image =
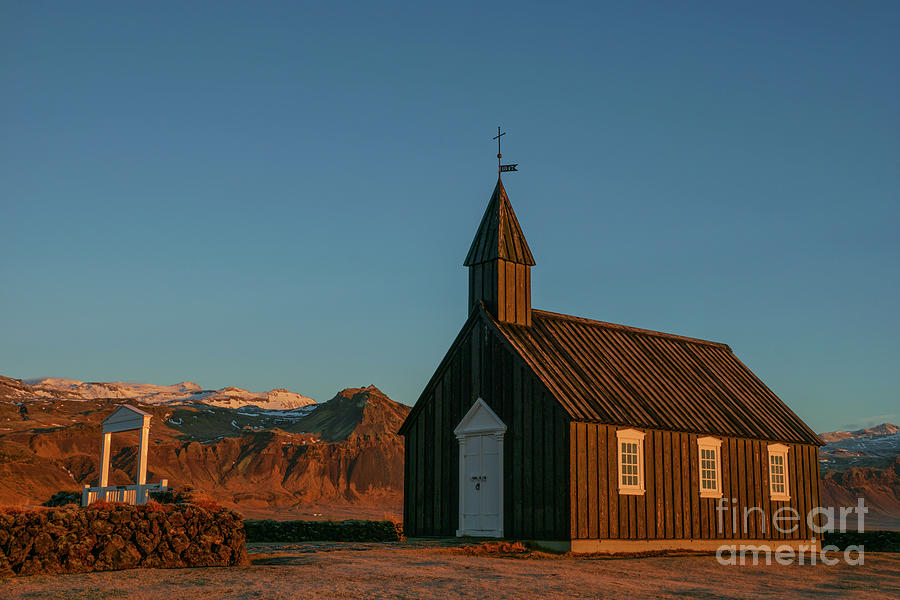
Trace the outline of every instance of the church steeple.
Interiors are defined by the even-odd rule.
[[[531,326],[531,290],[530,269],[535,263],[501,180],[499,179],[464,263],[469,269],[469,306],[470,312],[481,300],[492,315],[501,321]]]

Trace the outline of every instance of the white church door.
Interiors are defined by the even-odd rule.
[[[459,442],[459,479],[460,493],[459,526],[457,536],[503,537],[503,437],[507,427],[482,399],[478,399],[454,431]]]
[[[500,536],[499,510],[500,506],[499,483],[499,442],[493,434],[475,435],[465,436],[464,443],[465,462],[463,472],[465,491],[465,505],[463,511],[463,523],[461,528],[465,535]]]

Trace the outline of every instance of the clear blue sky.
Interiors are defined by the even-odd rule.
[[[121,3],[4,1],[0,10],[0,282],[0,374],[23,378],[45,376],[168,383],[189,379],[207,387],[234,385],[258,391],[282,386],[325,401],[342,387],[376,384],[399,402],[413,403],[466,317],[467,278],[462,262],[495,182],[495,148],[489,140],[500,123],[509,132],[503,154],[521,169],[504,180],[535,257],[533,300],[539,308],[726,342],[763,380],[818,431],[900,418],[900,235],[900,4],[895,2],[653,3],[442,3],[439,9],[420,3]]]

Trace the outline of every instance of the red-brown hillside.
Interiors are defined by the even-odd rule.
[[[858,498],[863,498],[869,510],[866,525],[868,529],[900,529],[900,428],[888,422],[876,426],[854,431],[842,431],[823,433],[820,437],[828,443],[819,449],[820,465],[822,473],[822,505],[827,506],[856,506]]]
[[[251,406],[236,409],[198,403],[146,404],[128,401],[153,415],[149,467],[151,482],[166,477],[172,486],[190,486],[204,489],[223,503],[256,515],[340,511],[347,515],[357,508],[375,512],[399,512],[402,501],[403,455],[402,439],[395,434],[410,407],[392,401],[375,387],[345,389],[328,402],[283,411],[263,410]],[[123,399],[90,399],[68,400],[35,396],[31,387],[19,380],[0,377],[0,504],[38,504],[58,490],[80,490],[83,484],[97,482],[100,445],[100,423]],[[136,451],[136,433],[114,435],[111,484],[126,484],[133,479]]]
[[[844,471],[832,471],[823,475],[822,486],[822,506],[856,506],[858,498],[863,497],[868,511],[867,529],[900,529],[900,457],[895,457],[893,465],[887,468],[867,467],[851,467]]]

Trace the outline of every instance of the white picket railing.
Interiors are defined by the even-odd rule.
[[[86,506],[98,500],[104,500],[108,502],[117,502],[131,504],[145,504],[148,499],[148,493],[152,491],[157,492],[162,492],[167,491],[168,480],[164,479],[157,483],[138,485],[137,484],[121,486],[92,487],[85,484],[82,495],[82,506]]]

